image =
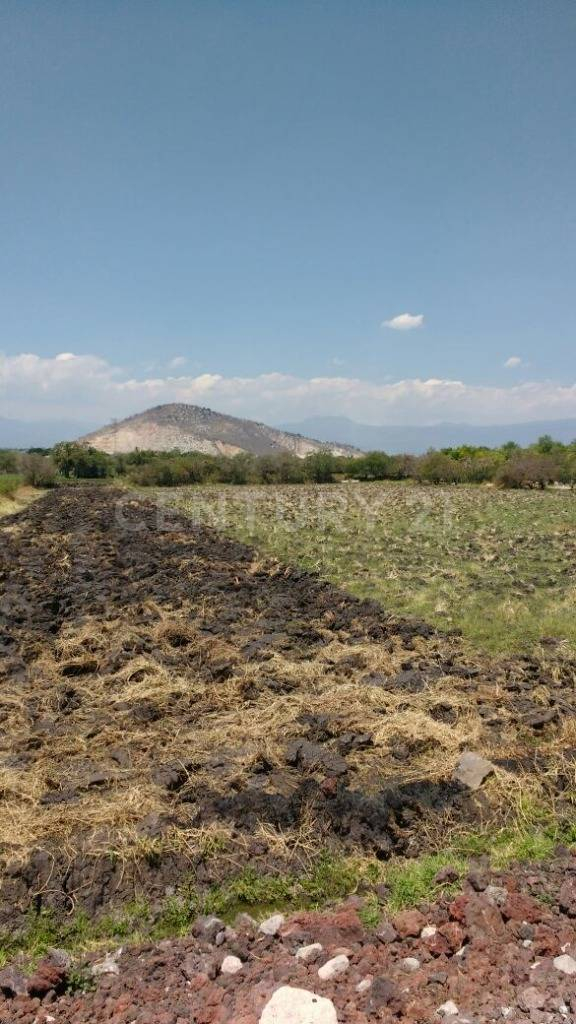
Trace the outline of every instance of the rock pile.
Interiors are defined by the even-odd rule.
[[[0,971],[0,1024],[320,1024],[360,1024],[373,1021],[389,1024],[467,1024],[505,1021],[509,1024],[570,1024],[576,1021],[576,909],[571,898],[576,891],[576,855],[566,851],[543,868],[528,867],[497,876],[484,870],[471,873],[458,894],[386,918],[374,932],[366,931],[358,916],[358,897],[332,912],[274,916],[259,925],[243,913],[231,928],[215,917],[198,919],[189,937],[90,956],[75,964],[63,950],[54,950],[27,976],[19,963]],[[82,978],[87,991],[70,992],[69,982],[82,989]]]

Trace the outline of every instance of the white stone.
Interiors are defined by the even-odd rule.
[[[512,1013],[513,1012],[513,1008],[508,1006],[504,1006],[502,1007],[501,1008],[501,1014],[504,1019],[508,1018]]]
[[[553,962],[556,969],[567,975],[576,975],[576,960],[571,956],[567,954],[563,954],[563,955],[556,957]]]
[[[432,938],[436,935],[438,928],[434,925],[427,925],[422,929],[421,934],[422,939]]]
[[[276,936],[285,922],[285,918],[283,914],[275,914],[260,923],[259,930],[262,934],[269,936]]]
[[[122,950],[119,950],[113,953],[107,953],[103,960],[97,962],[92,965],[91,972],[93,976],[98,976],[108,974],[118,975],[120,971],[118,963]]]
[[[482,756],[470,751],[465,751],[461,755],[453,774],[453,779],[473,791],[479,789],[486,778],[493,773],[495,769],[493,764]]]
[[[312,944],[300,947],[296,952],[295,957],[300,960],[306,963],[315,961],[323,951],[323,946],[319,943],[312,943]]]
[[[454,955],[456,957],[460,958],[464,956],[467,951],[468,947],[468,944],[464,944]]]
[[[237,956],[229,955],[224,958],[220,969],[222,974],[234,975],[241,971],[243,967],[242,961]]]
[[[459,1014],[459,1010],[456,1004],[452,1000],[448,1000],[439,1007],[437,1008],[436,1013],[440,1016],[444,1017],[455,1016]]]
[[[402,969],[406,972],[409,973],[413,972],[419,969],[421,965],[421,963],[417,958],[413,957],[405,957],[401,962]]]
[[[338,1024],[336,1010],[331,1000],[309,991],[288,986],[281,986],[273,995],[265,1007],[260,1017],[259,1024]]]
[[[350,963],[349,959],[346,955],[342,954],[332,958],[319,968],[318,973],[319,977],[323,980],[331,980],[339,976],[347,971]]]
[[[367,976],[356,985],[356,993],[362,994],[368,991],[372,987],[373,981],[372,976]]]

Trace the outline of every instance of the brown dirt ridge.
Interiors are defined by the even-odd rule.
[[[494,660],[469,655],[459,638],[389,614],[374,602],[359,601],[306,571],[262,559],[254,550],[180,516],[111,488],[60,488],[3,522],[0,528],[0,767],[2,875],[0,927],[15,926],[31,908],[65,916],[82,907],[92,915],[145,893],[153,902],[187,878],[201,888],[230,877],[249,864],[260,873],[304,869],[321,852],[413,855],[461,824],[505,816],[519,794],[534,786],[560,809],[574,778],[576,739],[574,711],[575,661],[559,655]],[[491,759],[497,770],[477,794],[451,779],[463,750],[473,750]]]

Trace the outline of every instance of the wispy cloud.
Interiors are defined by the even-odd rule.
[[[429,424],[441,421],[485,423],[510,423],[532,420],[576,417],[576,383],[562,385],[546,380],[496,387],[440,378],[375,381],[344,376],[306,378],[275,372],[249,377],[228,377],[214,373],[129,377],[125,371],[96,356],[66,353],[66,358],[46,358],[27,353],[14,356],[0,356],[0,406],[3,417],[19,419],[77,419],[104,423],[167,401],[207,405],[219,411],[271,422],[300,419],[312,415],[345,415],[365,423]]]
[[[167,365],[169,369],[175,369],[181,367],[187,363],[187,357],[180,355],[174,357],[169,361]]]
[[[406,331],[421,327],[424,322],[424,314],[417,314],[403,313],[383,322],[380,326],[397,330]]]
[[[511,356],[505,361],[504,366],[507,368],[516,368],[522,365],[522,358],[518,356]]]

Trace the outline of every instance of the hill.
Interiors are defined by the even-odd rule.
[[[131,452],[136,449],[161,451],[178,450],[188,452],[193,451],[216,455],[221,454],[232,455],[245,452],[257,455],[267,455],[287,452],[302,458],[317,451],[330,451],[336,455],[355,454],[356,450],[351,446],[316,440],[257,422],[215,412],[207,408],[192,405],[175,403],[158,406],[102,428],[79,438],[83,442],[110,454]]]
[[[317,416],[298,423],[281,425],[283,430],[310,433],[328,443],[336,437],[341,442],[366,450],[382,450],[392,453],[405,453],[420,454],[431,448],[442,448],[466,444],[498,447],[512,440],[524,447],[535,442],[542,435],[549,434],[559,441],[569,444],[576,436],[576,419],[534,421],[512,424],[497,424],[479,425],[447,422],[430,425],[369,425],[356,422],[346,417],[334,416]]]

